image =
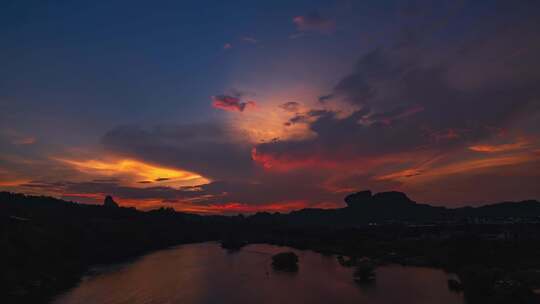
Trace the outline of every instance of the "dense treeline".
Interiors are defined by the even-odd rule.
[[[174,212],[168,208],[147,212],[141,212],[131,208],[114,208],[99,206],[78,204],[46,197],[25,196],[20,194],[0,193],[0,283],[6,290],[1,293],[7,300],[15,303],[43,301],[61,289],[73,285],[89,265],[113,262],[140,254],[146,251],[182,243],[196,242],[216,239],[214,219]]]

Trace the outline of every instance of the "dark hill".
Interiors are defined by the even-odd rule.
[[[458,217],[470,217],[499,218],[505,217],[528,218],[540,217],[540,202],[533,200],[525,200],[527,201],[515,202],[505,202],[487,205],[475,208],[469,207],[465,207],[452,210]]]
[[[285,222],[290,225],[297,226],[308,225],[345,226],[363,225],[373,223],[434,223],[464,221],[475,219],[493,220],[500,219],[519,219],[527,221],[534,220],[540,220],[540,202],[533,200],[518,202],[509,202],[499,203],[477,207],[465,207],[452,209],[444,207],[437,207],[426,204],[420,204],[413,201],[403,193],[394,191],[377,193],[373,195],[370,191],[362,191],[345,196],[346,207],[339,209],[304,209],[285,214],[276,214],[260,213],[251,217],[252,220],[264,222]]]

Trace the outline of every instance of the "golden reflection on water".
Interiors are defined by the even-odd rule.
[[[360,287],[352,281],[352,270],[339,265],[334,257],[328,257],[309,251],[294,250],[300,257],[299,272],[295,274],[275,272],[270,267],[271,255],[289,248],[258,244],[244,247],[240,252],[228,253],[214,243],[199,244],[183,245],[172,249],[160,251],[147,255],[131,263],[107,268],[85,278],[78,286],[57,298],[53,303],[58,304],[73,304],[168,303],[172,304],[229,303],[366,303],[375,304],[406,303],[426,304],[431,303],[463,303],[462,296],[447,290],[447,274],[439,270],[415,267],[387,266],[378,268],[376,284]]]

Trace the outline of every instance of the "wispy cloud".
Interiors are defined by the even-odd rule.
[[[471,150],[477,152],[487,153],[491,153],[506,152],[516,150],[527,148],[530,144],[530,142],[524,139],[521,139],[513,143],[499,144],[483,144],[473,145],[468,148]]]

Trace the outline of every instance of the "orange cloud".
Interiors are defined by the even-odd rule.
[[[31,180],[25,180],[21,179],[19,180],[3,180],[5,181],[0,180],[0,187],[15,187],[29,182]]]
[[[130,159],[125,159],[105,161],[97,160],[83,160],[55,159],[71,166],[81,172],[93,175],[124,178],[128,178],[127,182],[135,185],[142,181],[150,181],[159,182],[171,186],[194,186],[209,183],[209,180],[198,174],[188,171],[149,164],[138,160]]]
[[[384,175],[376,177],[375,179],[378,180],[398,180],[404,178],[408,178],[419,175],[423,172],[421,170],[416,168],[411,168],[413,169],[407,169],[399,171]]]
[[[266,142],[278,139],[283,140],[301,140],[310,138],[316,135],[308,128],[310,127],[306,124],[296,124],[287,126],[285,123],[290,119],[290,113],[288,113],[276,106],[272,107],[268,106],[261,106],[259,111],[246,113],[239,119],[232,120],[228,123],[240,134],[246,135],[249,141],[253,143],[257,143]]]
[[[492,145],[478,145],[470,146],[469,149],[476,152],[489,153],[505,152],[525,148],[531,144],[525,139],[521,139],[517,141],[518,142],[508,144]]]
[[[433,179],[453,174],[460,174],[492,168],[515,165],[538,160],[540,156],[533,153],[523,153],[515,155],[498,157],[483,158],[478,159],[459,161],[445,165],[439,166],[433,166],[430,164],[416,168],[411,168],[376,177],[377,180],[398,180],[402,182],[408,181],[413,183],[417,181]]]
[[[287,124],[291,118],[295,116],[297,112],[301,113],[309,111],[314,107],[318,107],[321,105],[316,101],[320,93],[317,87],[306,84],[292,86],[286,85],[280,86],[279,90],[274,89],[270,89],[265,86],[261,85],[253,87],[249,86],[244,90],[248,92],[257,92],[257,111],[251,111],[245,110],[242,115],[231,115],[226,118],[226,124],[236,131],[237,135],[244,136],[249,141],[256,144],[271,141],[276,139],[283,140],[305,140],[316,136],[307,123]]]
[[[527,162],[532,161],[539,158],[533,155],[529,154],[519,154],[510,156],[498,157],[472,160],[460,162],[453,164],[430,170],[429,175],[445,175],[465,172],[483,169],[486,168],[496,167],[519,164]]]

